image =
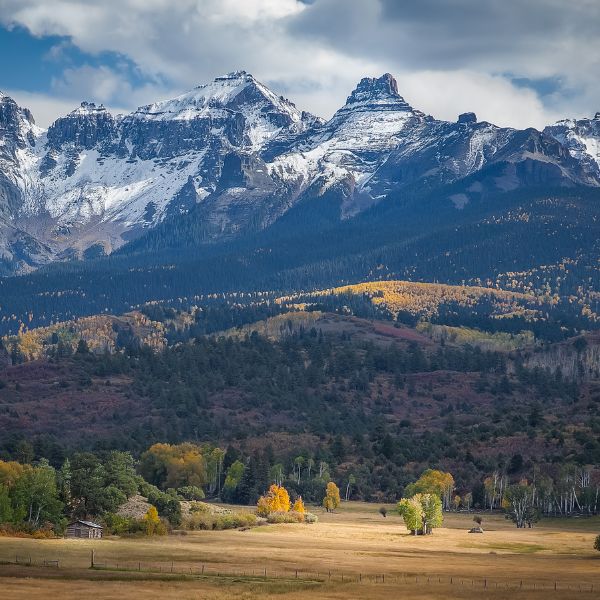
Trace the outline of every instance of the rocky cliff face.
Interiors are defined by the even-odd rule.
[[[598,147],[600,120],[564,121],[541,132],[530,129],[521,131],[478,122],[473,112],[461,115],[455,123],[436,120],[411,107],[399,93],[397,83],[391,75],[362,79],[343,105],[327,123],[297,108],[243,71],[220,77],[174,99],[147,105],[126,116],[113,116],[103,107],[86,102],[44,131],[35,126],[31,114],[6,96],[0,96],[0,244],[1,272],[22,271],[54,259],[109,252],[164,221],[195,209],[210,241],[269,226],[302,198],[326,195],[339,205],[340,219],[350,218],[395,192],[407,189],[436,189],[468,179],[463,190],[447,192],[447,198],[458,210],[473,198],[493,192],[508,192],[527,186],[598,186],[600,181]]]
[[[594,164],[600,165],[600,113],[596,113],[593,119],[583,119],[579,120],[571,119],[565,119],[545,128],[543,132],[554,138],[561,144],[566,147],[572,156],[590,166]]]

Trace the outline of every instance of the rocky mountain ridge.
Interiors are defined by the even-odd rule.
[[[126,115],[112,116],[105,107],[86,102],[44,131],[35,125],[32,115],[7,96],[0,94],[0,258],[3,274],[28,271],[50,261],[107,254],[164,222],[193,212],[205,229],[208,243],[268,227],[304,199],[325,196],[334,203],[340,219],[349,219],[391,195],[416,189],[439,190],[442,199],[460,210],[472,200],[538,185],[600,187],[600,119],[561,122],[542,131],[505,128],[478,121],[473,113],[464,113],[454,123],[437,120],[411,107],[398,92],[397,82],[390,74],[361,80],[344,105],[327,122],[299,109],[242,70],[220,77],[174,99],[153,103]],[[455,184],[464,180],[466,185],[457,190]]]

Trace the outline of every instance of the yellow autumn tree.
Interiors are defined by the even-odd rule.
[[[418,493],[423,494],[435,494],[439,496],[442,502],[444,510],[449,510],[452,505],[452,494],[455,484],[452,474],[441,471],[432,469],[425,470],[417,481],[407,486],[405,490],[406,497],[411,497]]]
[[[299,496],[294,503],[292,510],[299,513],[304,514],[305,512],[305,507],[301,496]]]
[[[151,536],[158,535],[162,535],[166,532],[164,526],[159,517],[156,507],[150,506],[143,519],[146,535]]]
[[[288,492],[283,486],[272,484],[269,489],[266,495],[260,497],[257,504],[257,513],[261,516],[268,516],[268,514],[275,512],[289,512],[291,504]]]
[[[203,487],[208,481],[206,460],[201,447],[191,443],[184,443],[176,445],[157,443],[150,447],[148,451],[143,452],[140,463],[140,470],[143,477],[149,482],[162,488],[176,488],[184,486],[190,486]]]
[[[7,462],[0,460],[0,485],[4,486],[9,489],[12,488],[23,474],[25,467],[21,464],[15,461]]]
[[[326,489],[326,495],[323,500],[323,505],[327,512],[331,512],[340,505],[341,500],[340,497],[340,492],[338,486],[333,482],[328,482]]]

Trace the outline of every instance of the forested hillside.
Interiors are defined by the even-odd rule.
[[[86,343],[51,348],[47,358],[6,367],[0,376],[0,427],[3,452],[12,456],[19,447],[56,462],[75,449],[126,449],[138,453],[154,442],[208,442],[233,448],[247,457],[286,464],[297,455],[328,464],[332,474],[341,479],[351,473],[356,479],[356,494],[363,498],[395,497],[406,483],[430,466],[450,470],[466,489],[494,471],[527,476],[534,470],[552,473],[560,464],[587,465],[600,461],[600,384],[595,377],[571,377],[530,363],[530,349],[508,353],[433,339],[410,328],[330,314],[309,327],[280,318],[280,338],[269,340],[257,335],[195,338],[157,351],[134,343],[115,353],[91,354]],[[571,342],[574,355],[584,351],[580,344]]]
[[[0,279],[0,331],[16,333],[23,324],[28,327],[46,325],[80,316],[108,313],[121,315],[151,301],[160,301],[187,308],[210,296],[272,292],[276,297],[373,280],[403,280],[489,287],[540,297],[573,329],[591,329],[599,310],[600,278],[597,267],[599,231],[596,217],[597,195],[596,190],[563,189],[531,191],[473,201],[459,211],[433,196],[407,196],[389,198],[357,217],[339,222],[334,216],[339,209],[335,199],[324,197],[300,203],[267,230],[232,241],[215,244],[205,242],[196,228],[201,226],[193,212],[154,231],[150,237],[111,256],[87,261],[57,264],[23,277]]]

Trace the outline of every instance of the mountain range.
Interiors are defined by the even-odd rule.
[[[112,115],[104,106],[86,102],[44,130],[36,126],[31,112],[0,93],[0,272],[5,275],[29,272],[47,263],[78,258],[95,258],[112,252],[191,244],[190,231],[194,230],[194,240],[211,246],[272,229],[282,235],[298,221],[288,216],[299,207],[325,206],[330,223],[350,223],[391,202],[395,206],[394,219],[401,224],[416,202],[458,224],[469,207],[498,203],[498,198],[545,194],[546,203],[558,191],[570,197],[576,190],[595,197],[600,188],[600,112],[592,119],[566,119],[545,128],[520,130],[478,121],[474,113],[460,114],[455,122],[437,120],[410,106],[399,93],[397,83],[391,75],[362,79],[341,108],[327,121],[301,110],[242,70],[220,77],[174,99],[143,106],[128,115]]]

